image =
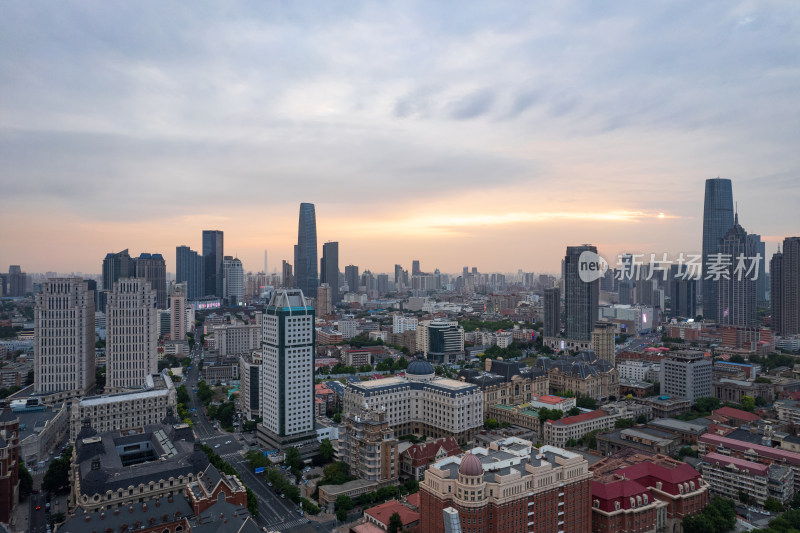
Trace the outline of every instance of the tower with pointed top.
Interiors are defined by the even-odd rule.
[[[734,217],[734,224],[726,233],[720,242],[718,249],[719,257],[731,262],[727,274],[721,275],[717,285],[718,289],[717,322],[723,325],[746,326],[755,326],[757,314],[756,301],[757,272],[748,271],[756,254],[756,248],[753,241],[739,223],[737,213]]]

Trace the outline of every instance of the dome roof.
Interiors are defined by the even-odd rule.
[[[483,474],[483,468],[479,458],[475,455],[471,453],[467,453],[462,459],[459,469],[459,473],[466,476],[478,476]]]
[[[428,362],[423,360],[416,360],[409,364],[406,370],[406,374],[415,375],[426,375],[435,374],[435,370],[433,366]]]

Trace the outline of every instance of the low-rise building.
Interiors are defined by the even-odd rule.
[[[619,377],[632,380],[641,381],[645,380],[648,372],[658,366],[657,363],[639,360],[625,360],[618,363],[616,367],[619,373]]]
[[[591,431],[609,429],[614,428],[617,420],[624,419],[636,420],[641,414],[647,417],[646,411],[641,411],[643,407],[632,404],[630,406],[622,402],[618,404],[610,404],[597,410],[555,420],[548,420],[542,424],[542,441],[550,445],[564,447],[571,439],[576,441]]]
[[[767,403],[771,403],[775,397],[775,387],[771,383],[740,380],[725,378],[722,378],[713,380],[712,387],[712,396],[724,402],[741,404],[743,396],[749,396],[753,398],[761,398]]]
[[[651,407],[654,418],[673,418],[691,409],[692,402],[684,398],[674,397],[666,395],[648,397],[640,399],[636,401]]]
[[[768,465],[728,456],[717,453],[710,453],[705,455],[700,465],[704,479],[709,483],[712,493],[735,500],[740,500],[743,492],[757,505],[763,508],[766,498],[773,498],[784,504],[790,502],[795,493],[794,484],[794,472],[791,468],[777,464]]]
[[[445,458],[462,453],[462,450],[454,438],[442,438],[434,441],[416,444],[401,452],[400,457],[400,475],[401,479],[414,479],[420,482],[424,477],[424,472],[430,465]]]
[[[562,392],[571,391],[577,396],[589,397],[602,401],[613,401],[619,399],[619,378],[617,369],[609,362],[599,358],[592,350],[586,350],[575,356],[562,356],[557,359],[552,359],[545,357],[538,358],[532,365],[534,369],[542,370],[548,375],[550,393],[555,394]]]
[[[80,431],[85,420],[90,420],[91,426],[99,433],[132,429],[140,429],[146,425],[157,424],[171,413],[177,412],[177,393],[168,372],[164,370],[159,374],[148,375],[141,390],[121,393],[85,397],[72,403],[70,418],[70,434],[73,439]]]
[[[775,402],[774,406],[777,412],[778,418],[779,420],[795,424],[800,422],[800,401],[794,400],[780,400]]]
[[[756,424],[761,420],[760,416],[750,412],[726,406],[713,411],[707,418],[716,423],[735,427],[748,426],[752,424]]]
[[[388,531],[390,518],[395,513],[399,515],[402,523],[402,530],[414,529],[418,526],[421,514],[415,511],[395,500],[390,500],[381,504],[365,510],[364,515],[366,521],[375,525],[382,531]]]
[[[677,451],[682,445],[680,437],[670,433],[652,428],[642,427],[633,427],[624,429],[618,429],[605,433],[601,433],[596,436],[597,446],[597,451],[606,456],[611,455],[626,449],[633,449],[651,453],[671,455]]]
[[[460,372],[459,379],[473,384],[479,387],[483,393],[485,409],[492,404],[515,405],[531,401],[534,397],[543,396],[549,394],[549,382],[546,371],[529,367],[520,362],[486,359],[486,370],[482,372],[474,369],[465,369]]]
[[[318,487],[318,502],[322,512],[331,513],[335,512],[335,503],[337,498],[341,496],[347,496],[354,499],[363,494],[375,491],[379,486],[378,482],[362,479],[356,479],[340,485],[324,485]]]
[[[19,459],[30,467],[36,466],[38,462],[43,461],[50,457],[50,452],[55,450],[68,439],[69,425],[69,415],[66,405],[50,407],[38,405],[28,407],[12,404],[12,410],[19,419],[19,436],[20,444]]]
[[[247,498],[246,489],[237,476],[222,473],[210,463],[197,477],[195,481],[188,483],[186,493],[194,514],[198,516],[217,503],[220,499],[241,507],[247,507]]]
[[[648,423],[648,426],[663,431],[673,434],[680,437],[682,443],[690,445],[696,443],[699,437],[707,432],[711,421],[708,419],[700,418],[690,421],[685,421],[669,418],[664,419],[657,419]]]

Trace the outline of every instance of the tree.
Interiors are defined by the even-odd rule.
[[[645,415],[639,415],[636,420],[636,424],[643,424],[647,423],[647,419]]]
[[[33,488],[33,479],[30,473],[27,469],[23,461],[19,461],[18,467],[19,487],[19,494],[20,500],[26,499],[32,492]]]
[[[632,427],[634,423],[632,419],[622,418],[624,419],[617,419],[615,422],[615,428],[618,429],[624,429]]]
[[[704,398],[698,398],[695,403],[695,407],[699,412],[708,413],[710,414],[712,411],[720,408],[721,404],[720,400],[716,398],[710,397]]]
[[[746,396],[742,396],[741,401],[742,406],[745,410],[750,412],[754,411],[755,407],[755,400],[753,397],[745,395]]]
[[[399,533],[403,526],[401,517],[398,512],[394,512],[390,517],[388,525],[388,533]]]
[[[582,397],[578,397],[576,403],[577,407],[586,409],[595,410],[597,409],[597,401],[590,397],[580,396]]]
[[[332,418],[333,422],[337,423],[337,424],[341,423],[342,418],[340,412],[339,414],[338,412],[334,414]]]
[[[334,449],[330,440],[331,439],[326,438],[321,441],[319,448],[319,453],[323,461],[326,463],[330,462],[334,455]]]
[[[49,492],[55,493],[66,492],[70,487],[70,459],[61,457],[52,461],[42,481],[42,488]]]
[[[566,442],[566,447],[574,447],[577,445],[577,441],[575,439],[571,438]]]
[[[185,385],[181,385],[176,388],[177,398],[177,402],[181,404],[188,405],[191,401]]]
[[[284,463],[287,467],[300,469],[304,466],[304,462],[299,451],[296,447],[288,447],[285,454]]]
[[[497,419],[493,418],[489,417],[491,418],[487,418],[484,424],[484,428],[488,430],[493,430],[498,428],[499,426]]]
[[[257,518],[259,514],[258,503],[257,497],[253,491],[248,487],[246,487],[247,506],[248,510],[253,517],[253,518]]]
[[[764,503],[764,509],[771,512],[783,512],[784,508],[783,504],[777,499],[772,497],[768,497]]]
[[[414,478],[410,478],[404,482],[403,487],[404,491],[409,494],[416,493],[419,489],[419,483]]]
[[[335,510],[336,519],[341,522],[345,522],[347,521],[347,517],[348,511],[340,508]]]
[[[570,416],[574,416],[577,415],[581,413],[581,410],[577,407],[573,407],[566,413]]]

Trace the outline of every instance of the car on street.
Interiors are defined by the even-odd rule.
[[[219,448],[220,446],[220,444],[217,444],[213,447],[215,448]]]
[[[39,505],[38,504],[35,508],[36,511],[41,510],[41,506]]]
[[[225,442],[226,446],[228,444],[232,444],[230,443],[233,441],[229,440]]]

